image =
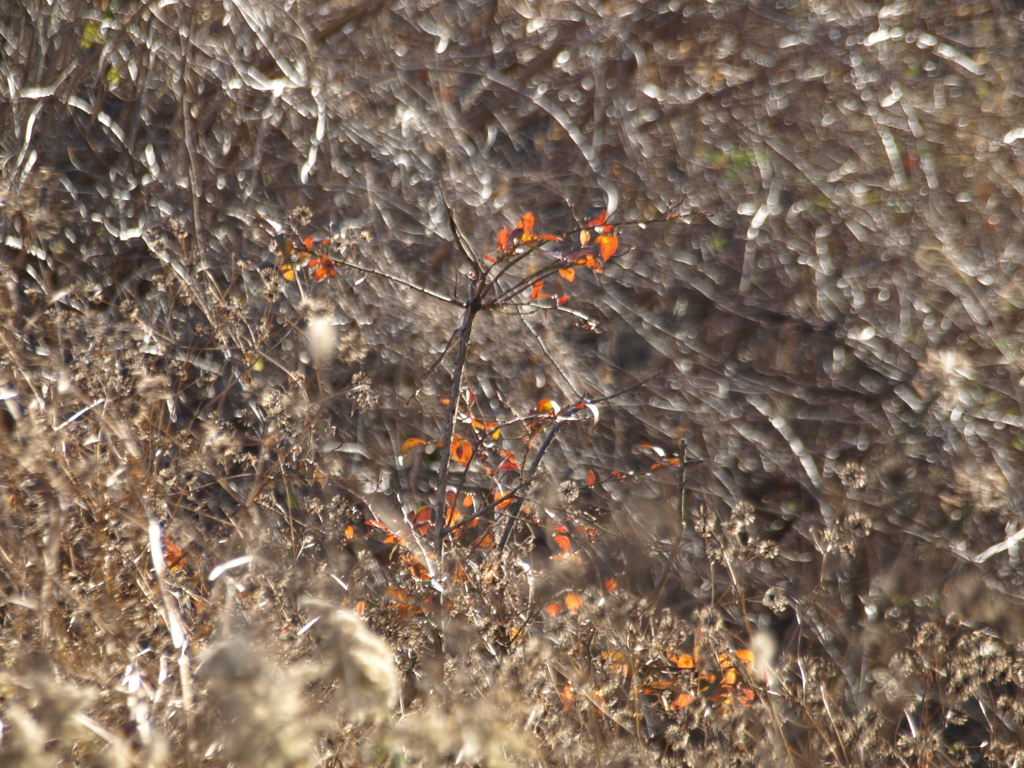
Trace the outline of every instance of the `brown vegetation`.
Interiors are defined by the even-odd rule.
[[[1024,130],[1021,10],[1002,2],[584,2],[167,2],[28,0],[0,7],[0,757],[2,766],[680,765],[893,766],[1016,765],[1024,761],[1024,589],[1022,585]]]

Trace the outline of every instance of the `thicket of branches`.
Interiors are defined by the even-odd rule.
[[[19,0],[0,9],[0,756],[4,766],[603,765],[1016,765],[1024,761],[1024,621],[1021,561],[1024,127],[1022,13],[1009,2],[515,2],[113,2]]]

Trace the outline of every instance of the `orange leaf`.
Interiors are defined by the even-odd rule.
[[[551,242],[561,242],[562,238],[558,236],[549,234],[541,234],[533,236],[537,239],[543,240]]]
[[[365,525],[381,530],[387,534],[385,541],[388,543],[392,543],[397,540],[392,531],[385,525],[374,519],[368,519],[364,521]]]
[[[304,248],[309,252],[313,247],[313,239],[311,236],[307,236],[303,241]]]
[[[499,232],[498,237],[498,244],[502,251],[506,250],[508,246],[509,238],[509,231],[507,227],[503,226]]]
[[[581,596],[573,593],[571,593],[565,596],[565,602],[566,606],[571,613],[576,614],[582,606],[584,601]]]
[[[403,456],[416,447],[420,445],[425,445],[427,441],[414,437],[410,437],[403,442],[400,448],[399,456]]]
[[[165,536],[163,540],[165,562],[168,568],[173,571],[182,568],[184,564],[186,555],[182,549],[176,545]]]
[[[571,548],[571,540],[569,536],[569,531],[567,527],[563,525],[559,525],[555,530],[555,534],[553,538],[557,546],[564,552],[569,552]]]
[[[614,668],[624,677],[629,674],[629,665],[624,655],[619,651],[604,651],[601,655],[604,660],[610,662]]]
[[[531,212],[527,212],[522,216],[517,224],[517,229],[521,229],[522,231],[521,239],[525,241],[532,238],[532,231],[535,221],[534,216]]]
[[[547,606],[545,610],[549,616],[553,617],[560,613],[562,609],[558,603],[552,603]]]
[[[557,301],[557,306],[561,306],[568,302],[570,296],[564,295],[560,297],[559,297]]]
[[[474,503],[473,497],[467,493],[463,498],[462,503],[462,507],[467,508],[472,507]]]
[[[576,694],[572,689],[570,685],[566,684],[562,690],[557,692],[563,704],[563,711],[568,711],[571,709],[577,698]]]
[[[618,247],[618,238],[613,234],[606,234],[598,236],[596,241],[598,245],[600,254],[605,262],[614,255]]]
[[[528,301],[531,302],[541,297],[542,297],[543,281],[538,281],[533,284],[531,293]]]
[[[336,268],[333,261],[327,256],[321,256],[309,262],[309,267],[315,270],[314,275],[315,280],[320,281],[326,278],[333,278],[336,274]]]
[[[467,466],[472,458],[473,452],[472,445],[466,440],[457,440],[452,442],[452,456],[457,462],[463,466]]]
[[[687,693],[681,693],[670,703],[669,708],[670,711],[676,711],[684,708],[696,700],[695,697]]]
[[[346,540],[350,540],[354,538],[355,534],[354,526],[348,524],[344,530],[344,536]]]
[[[604,224],[607,218],[607,211],[603,210],[595,219],[587,223],[587,227],[598,227]]]
[[[539,401],[536,407],[536,411],[540,413],[550,412],[557,413],[559,409],[558,404],[551,400],[544,398]]]
[[[597,480],[597,476],[593,469],[588,469],[587,476],[586,480],[588,487],[592,487],[596,484]]]
[[[430,581],[430,573],[423,563],[419,561],[416,557],[409,555],[401,559],[402,563],[407,569],[410,575],[417,581]]]
[[[609,592],[613,592],[618,586],[618,584],[614,578],[607,578],[604,583],[605,588]]]
[[[392,600],[401,605],[409,606],[409,599],[410,595],[409,591],[401,588],[392,586],[385,589],[385,594]]]
[[[432,516],[432,506],[424,506],[417,509],[413,515],[411,521],[413,528],[421,535],[426,536],[428,532]]]
[[[575,271],[571,268],[562,268],[557,271],[566,281],[573,282],[575,278]]]
[[[692,669],[695,665],[695,659],[689,654],[676,654],[672,652],[667,652],[666,655],[670,661],[674,663],[678,668],[687,669]]]

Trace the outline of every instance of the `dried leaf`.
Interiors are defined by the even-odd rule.
[[[469,441],[465,440],[457,440],[452,443],[451,455],[457,462],[463,466],[467,466],[473,455],[473,448]]]
[[[409,451],[418,446],[426,444],[426,441],[415,437],[410,437],[403,442],[401,446],[398,454],[400,457],[406,455]]]
[[[695,701],[697,698],[688,693],[681,693],[670,703],[669,708],[670,711],[676,711],[684,708]]]
[[[695,666],[695,658],[689,654],[678,654],[671,652],[666,653],[666,655],[671,662],[675,664],[678,668],[685,669],[693,669]]]

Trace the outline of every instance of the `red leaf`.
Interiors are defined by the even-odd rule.
[[[607,218],[607,211],[603,210],[595,219],[587,223],[587,227],[598,227],[604,224]]]
[[[612,578],[607,578],[604,583],[605,588],[609,593],[614,591],[618,588],[618,583]]]
[[[421,535],[426,536],[428,532],[432,516],[432,506],[425,506],[419,508],[414,512],[410,522],[413,528]]]
[[[518,471],[520,468],[514,455],[511,451],[501,450],[499,452],[504,459],[503,463],[498,467],[498,471]]]
[[[555,530],[556,532],[553,538],[557,546],[564,552],[569,552],[571,548],[571,540],[569,536],[569,531],[567,527],[563,525],[559,525]]]
[[[597,476],[593,469],[589,469],[587,473],[587,481],[588,487],[592,487],[596,484],[597,480]]]
[[[562,296],[557,299],[557,305],[560,306],[564,305],[569,300],[569,296],[565,295]]]

